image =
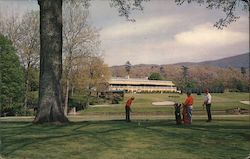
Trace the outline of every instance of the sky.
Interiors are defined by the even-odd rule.
[[[153,0],[143,3],[144,11],[135,11],[131,14],[131,18],[135,19],[135,22],[127,21],[124,17],[120,17],[116,8],[111,8],[109,2],[111,1],[103,0],[91,0],[89,23],[100,30],[101,49],[104,56],[104,60],[109,66],[122,65],[129,61],[132,65],[141,64],[171,64],[181,62],[198,62],[218,59],[241,54],[249,52],[249,17],[248,12],[237,11],[236,15],[241,17],[238,20],[222,30],[219,30],[213,26],[219,19],[226,16],[221,10],[210,10],[196,3],[188,4],[184,4],[180,6],[176,5],[173,0]],[[28,10],[40,10],[36,0],[0,0],[0,13],[4,16],[14,13],[21,14]]]

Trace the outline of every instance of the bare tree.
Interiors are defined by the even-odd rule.
[[[8,37],[8,39],[10,39],[13,44],[14,47],[17,48],[16,43],[17,45],[17,41],[19,41],[19,36],[20,38],[19,32],[20,34],[21,19],[18,15],[14,14],[10,15],[12,16],[6,17],[0,16],[0,32],[4,35]]]
[[[132,66],[130,62],[128,60],[125,64],[125,69],[127,73],[129,79],[129,77],[130,71]]]
[[[27,108],[27,103],[29,90],[30,86],[31,74],[32,69],[37,68],[39,63],[39,50],[40,46],[39,23],[39,13],[37,12],[30,12],[26,14],[22,17],[22,21],[20,26],[19,35],[19,39],[16,43],[21,62],[25,69],[25,95],[24,106],[26,110]]]
[[[162,79],[166,79],[167,78],[166,67],[162,66],[160,66],[160,71],[159,69],[160,75],[164,78]]]
[[[89,56],[99,48],[99,35],[98,30],[90,26],[87,21],[88,13],[84,6],[81,5],[81,2],[75,1],[65,1],[63,5],[63,42],[64,74],[66,86],[65,84],[64,112],[67,116],[68,106],[69,91],[72,79],[71,80],[72,74],[72,68],[75,67],[73,61],[75,58],[79,58],[81,56]]]
[[[189,68],[185,66],[183,66],[180,68],[184,71],[182,72],[183,74],[183,79],[182,77],[183,81],[182,84],[183,90],[184,88],[186,92],[187,91],[187,87],[189,79],[188,74],[189,76],[188,70]]]

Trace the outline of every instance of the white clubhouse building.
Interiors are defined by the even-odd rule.
[[[176,87],[174,83],[171,81],[155,80],[151,80],[140,78],[112,78],[108,81],[109,85],[109,90],[111,91],[120,90],[118,91],[136,92],[162,92],[160,93],[169,92],[178,92]]]

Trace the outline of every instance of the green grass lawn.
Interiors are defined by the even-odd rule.
[[[133,94],[136,98],[132,106],[133,112],[131,116],[132,123],[126,123],[122,120],[124,117],[124,103],[132,94],[126,94],[124,100],[119,104],[106,107],[91,107],[80,112],[80,116],[69,116],[71,123],[64,125],[52,125],[48,124],[40,125],[36,125],[32,124],[33,117],[22,117],[0,118],[0,135],[1,139],[0,146],[0,159],[100,159],[242,159],[246,158],[250,153],[250,121],[249,114],[241,115],[230,115],[225,113],[225,110],[237,107],[245,108],[249,110],[249,105],[240,104],[240,100],[249,100],[249,93],[225,93],[223,94],[212,94],[213,98],[212,112],[214,121],[210,123],[206,123],[206,113],[202,109],[203,96],[193,95],[195,100],[194,108],[193,123],[191,126],[175,125],[174,116],[174,110],[172,106],[153,106],[152,102],[164,101],[168,100],[180,103],[184,101],[186,95],[172,94]],[[179,97],[170,97],[176,95]]]
[[[131,96],[135,96],[135,99],[133,103],[132,108],[134,112],[165,112],[169,114],[173,113],[174,109],[172,106],[156,106],[152,105],[152,102],[167,101],[171,101],[179,103],[183,103],[186,97],[186,94],[173,94],[169,93],[165,94],[158,94],[154,93],[156,94],[125,94],[124,100],[119,103],[121,104],[117,104],[110,106],[112,107],[97,107],[91,108],[91,107],[81,112],[82,115],[85,115],[93,113],[101,113],[105,112],[116,113],[123,113],[124,111],[124,106],[127,99]],[[240,101],[245,100],[249,100],[249,93],[212,93],[212,111],[224,111],[230,109],[232,109],[238,107],[246,109],[249,109],[249,105],[247,105],[240,103]],[[204,108],[202,106],[203,102],[205,96],[201,95],[191,94],[194,98],[194,105],[193,110],[195,114],[196,111],[200,111]]]
[[[249,117],[239,117],[235,118],[219,119],[211,123],[207,123],[202,120],[195,119],[192,126],[176,125],[173,120],[138,120],[131,123],[126,123],[118,120],[114,121],[91,121],[75,122],[65,125],[34,125],[30,122],[1,122],[1,157],[5,159],[15,158],[16,159],[91,159],[204,159],[238,159],[247,157],[250,152],[250,144]]]

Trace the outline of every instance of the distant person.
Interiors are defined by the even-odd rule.
[[[187,97],[184,103],[183,104],[183,118],[184,124],[188,125],[192,123],[192,111],[194,99],[193,98],[191,95],[191,92],[187,92]]]
[[[211,94],[210,94],[208,89],[205,89],[205,96],[203,106],[203,110],[205,105],[206,107],[206,109],[208,118],[207,122],[211,122],[212,121],[211,108],[212,98]]]
[[[133,99],[134,101],[134,97],[133,96],[127,100],[125,107],[126,121],[127,122],[131,122],[130,117],[131,107],[130,109]]]

